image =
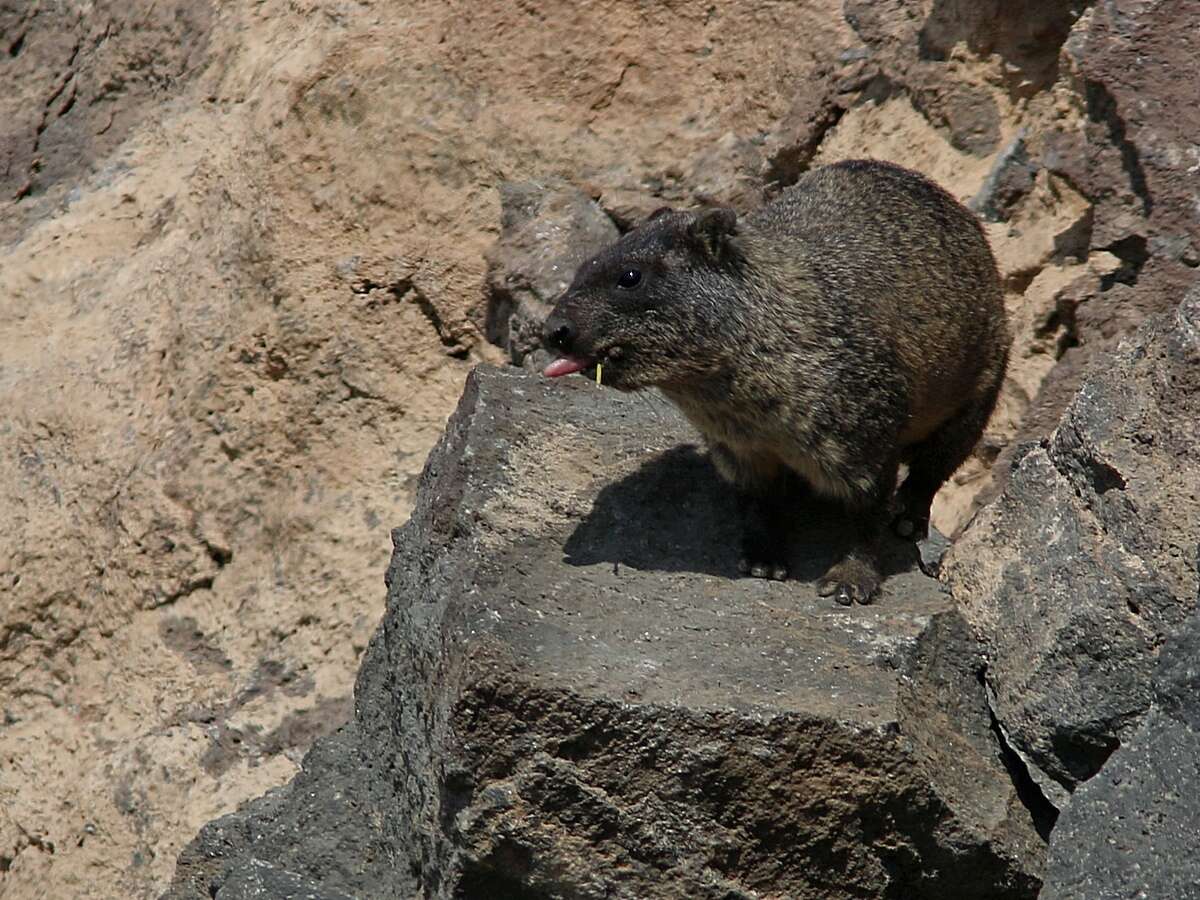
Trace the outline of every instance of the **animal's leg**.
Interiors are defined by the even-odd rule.
[[[924,440],[908,450],[909,464],[908,476],[897,492],[897,513],[891,525],[899,536],[921,541],[928,536],[930,510],[935,494],[968,457],[978,442],[995,406],[1001,380],[997,377],[992,383],[982,388],[966,406]]]
[[[791,510],[796,498],[796,492],[785,469],[773,459],[738,457],[726,445],[714,444],[711,449],[714,464],[725,479],[730,482],[736,492],[738,512],[742,523],[742,542],[738,566],[741,573],[755,577],[782,580],[788,576],[787,546],[791,525]]]
[[[890,501],[895,485],[899,464],[893,461],[882,466],[872,491],[855,499],[850,506],[856,532],[855,540],[849,552],[829,569],[817,584],[818,594],[823,597],[831,596],[843,605],[872,603],[882,583],[880,567],[880,545],[888,521]]]

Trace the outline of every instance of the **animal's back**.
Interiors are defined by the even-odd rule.
[[[976,218],[942,189],[921,176],[891,164],[873,161],[848,161],[809,172],[772,202],[748,217],[748,225],[796,249],[807,275],[818,283],[826,325],[841,340],[859,340],[855,352],[893,354],[899,370],[907,379],[913,419],[912,440],[951,414],[985,370],[1002,371],[1008,342],[1002,291],[991,251]],[[796,313],[812,316],[811,303]],[[872,340],[883,345],[883,351],[871,346]]]

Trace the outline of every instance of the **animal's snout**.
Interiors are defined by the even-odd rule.
[[[564,354],[569,354],[574,347],[578,336],[578,331],[574,324],[559,314],[553,314],[547,319],[544,329],[543,340],[548,349]]]

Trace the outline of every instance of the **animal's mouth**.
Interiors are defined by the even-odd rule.
[[[599,349],[590,355],[563,354],[553,361],[543,370],[543,374],[548,377],[554,378],[594,369],[598,364],[606,367],[615,366],[625,355],[624,348],[618,344]]]
[[[554,378],[576,373],[592,367],[597,361],[591,357],[564,355],[551,362],[544,370],[543,374],[548,377]]]

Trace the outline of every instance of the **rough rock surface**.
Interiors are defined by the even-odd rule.
[[[1148,316],[1169,311],[1195,278],[1200,259],[1200,207],[1194,202],[1200,191],[1200,111],[1192,100],[1200,75],[1200,12],[1192,0],[1174,0],[1150,4],[1127,0],[1094,4],[1075,25],[1060,61],[1064,82],[1071,87],[1082,122],[1048,129],[1041,140],[1040,162],[1048,169],[1062,176],[1091,202],[1087,242],[1090,254],[1113,253],[1121,265],[1098,281],[1089,278],[1062,296],[1057,315],[1066,326],[1065,343],[1055,369],[1046,380],[1046,393],[1035,402],[1021,437],[1045,436],[1086,375]]]
[[[659,400],[604,391],[581,379],[559,385],[514,372],[478,369],[427,468],[411,522],[396,533],[387,615],[365,658],[356,693],[356,721],[336,738],[319,742],[293,785],[207,828],[181,857],[172,898],[237,895],[233,886],[268,872],[357,896],[498,897],[1033,897],[1043,849],[1032,816],[1018,798],[986,707],[974,642],[937,584],[914,569],[911,549],[897,543],[883,597],[873,606],[848,609],[817,598],[811,583],[837,551],[841,521],[836,512],[817,506],[794,548],[796,580],[779,583],[737,578],[730,498],[679,416]]]
[[[1098,776],[1079,788],[1056,828],[1050,850],[1043,900],[1115,900],[1132,897],[1200,897],[1200,741],[1200,615],[1193,615],[1182,630],[1172,637],[1162,649],[1154,677],[1152,709],[1135,732],[1115,752]]]
[[[75,201],[79,196],[79,173],[103,169],[102,177],[111,181],[119,176],[123,167],[105,160],[157,106],[177,94],[200,69],[207,51],[213,11],[209,4],[177,0],[149,4],[121,2],[46,3],[5,0],[0,3],[0,83],[5,86],[0,103],[0,202],[15,201],[0,219],[0,246],[12,241],[58,203]]]
[[[1149,322],[1102,371],[1092,374],[1045,445],[1028,445],[1008,479],[1007,488],[952,550],[947,575],[963,613],[986,644],[988,684],[994,711],[1007,736],[1050,801],[1062,809],[1076,786],[1095,775],[1113,750],[1135,730],[1151,704],[1151,676],[1161,644],[1193,612],[1200,582],[1200,455],[1200,283],[1172,314]]]

